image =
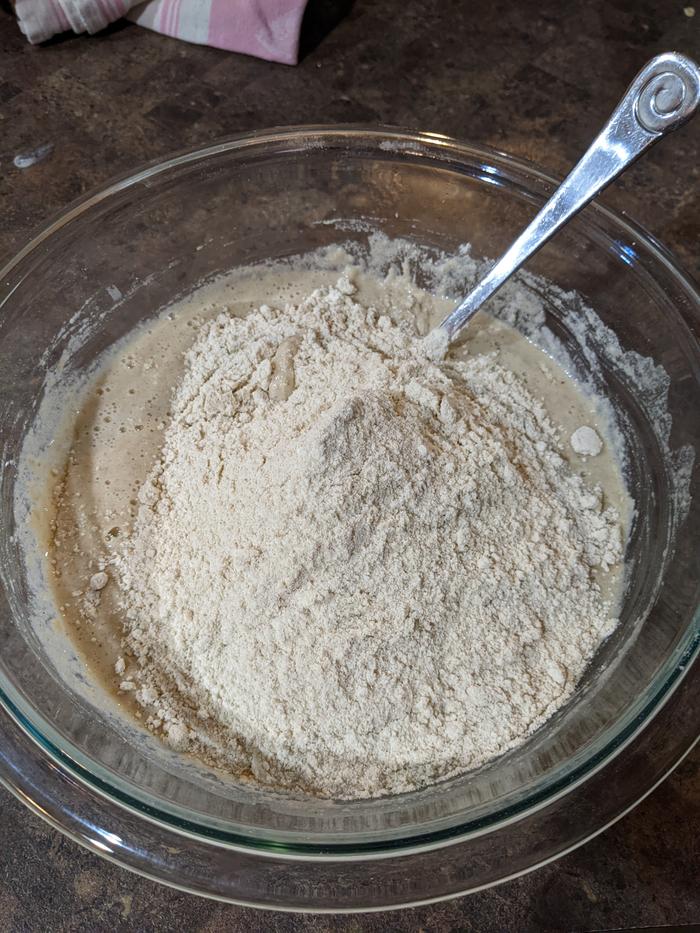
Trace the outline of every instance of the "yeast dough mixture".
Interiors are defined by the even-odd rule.
[[[407,791],[475,767],[521,742],[569,698],[596,649],[615,626],[624,536],[625,494],[610,435],[595,400],[581,392],[558,365],[506,323],[481,313],[470,327],[465,344],[437,363],[426,356],[423,336],[450,305],[415,286],[405,268],[386,276],[347,254],[337,264],[308,261],[243,271],[199,291],[133,335],[109,357],[87,387],[73,424],[69,457],[51,489],[49,562],[56,603],[93,676],[99,676],[141,722],[178,750],[188,751],[243,780],[323,796],[350,799]]]

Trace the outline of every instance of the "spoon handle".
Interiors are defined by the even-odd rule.
[[[660,138],[680,126],[692,116],[700,101],[700,68],[690,59],[678,53],[669,52],[655,57],[637,75],[606,124],[581,159],[537,215],[485,277],[442,322],[431,337],[439,343],[449,342],[479,309],[482,304],[536,251],[604,188]]]

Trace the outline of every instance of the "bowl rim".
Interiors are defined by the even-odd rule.
[[[245,893],[222,893],[205,887],[180,873],[174,876],[154,866],[147,845],[154,840],[148,833],[122,837],[116,833],[101,828],[90,820],[90,814],[80,813],[80,802],[66,811],[54,806],[54,799],[28,794],[22,781],[14,781],[13,761],[7,758],[4,764],[11,767],[0,772],[0,784],[45,823],[88,851],[128,871],[176,890],[226,903],[287,913],[344,914],[364,913],[409,908],[443,902],[488,889],[524,876],[573,852],[617,823],[654,792],[700,743],[700,736],[682,748],[664,765],[652,781],[629,802],[579,838],[543,858],[529,862],[489,882],[473,885],[461,885],[447,893],[418,895],[402,898],[393,893],[385,900],[370,904],[319,906],[312,897],[303,903],[284,903]],[[445,854],[458,860],[470,857],[465,845],[457,841]],[[107,815],[112,829],[121,829],[119,808],[112,807]],[[31,739],[20,725],[15,729],[20,741],[31,746]],[[402,864],[406,873],[413,859],[400,852]],[[7,731],[0,714],[0,735],[17,738]],[[172,832],[164,841],[176,846],[179,838]],[[58,779],[66,784],[71,779],[62,771],[58,771]],[[235,853],[231,853],[231,869],[235,870]],[[314,872],[314,862],[305,862],[306,866]],[[683,698],[677,695],[675,703],[682,704]],[[99,819],[103,824],[105,815],[100,812]],[[640,744],[648,742],[646,736]],[[133,858],[135,852],[142,857]],[[114,846],[106,845],[104,839]]]
[[[400,145],[396,147],[387,146],[384,151],[403,152],[424,156],[426,148],[437,146],[453,149],[475,156],[484,154],[498,160],[503,160],[553,189],[562,183],[563,177],[551,174],[535,162],[488,145],[477,144],[455,137],[394,124],[353,123],[319,123],[280,125],[228,135],[206,146],[192,146],[177,150],[167,157],[149,160],[134,170],[113,175],[68,203],[66,207],[53,213],[37,232],[0,267],[0,279],[5,278],[20,262],[43,242],[84,211],[115,193],[179,165],[252,145],[261,145],[301,136],[323,139],[342,138],[354,134],[386,141],[394,140]],[[606,206],[603,192],[586,206],[585,211],[605,217],[635,236],[639,236],[668,270],[680,278],[693,296],[700,302],[700,286],[669,249],[662,244],[646,227],[628,217],[625,213]],[[328,148],[319,144],[302,148]]]
[[[123,190],[180,166],[234,150],[294,141],[307,143],[286,151],[293,152],[330,147],[326,143],[368,139],[388,154],[427,157],[438,152],[452,152],[457,163],[460,159],[482,159],[520,172],[542,186],[545,195],[559,183],[558,179],[532,163],[490,147],[472,144],[440,134],[416,131],[393,126],[354,124],[313,124],[265,129],[232,135],[205,147],[195,146],[179,151],[168,158],[153,160],[135,171],[122,174],[88,192],[61,211],[12,256],[0,272],[0,279],[7,279],[19,265],[53,235],[94,206]],[[363,847],[361,843],[347,844],[354,852],[343,852],[345,845],[321,844],[325,850],[332,849],[334,857],[374,859],[452,844],[488,832],[538,811],[556,799],[571,792],[622,752],[669,699],[691,667],[693,659],[700,650],[700,614],[687,629],[687,637],[666,664],[674,670],[626,726],[605,743],[604,748],[581,765],[577,777],[564,781],[564,785],[543,791],[538,801],[480,829],[465,831],[457,827],[433,834],[428,831],[393,840],[388,848]],[[265,854],[264,847],[251,846],[250,839],[234,842],[180,823],[167,814],[158,817],[144,812],[139,804],[110,789],[98,786],[82,769],[76,756],[37,738],[37,729],[22,711],[22,700],[0,690],[0,704],[41,750],[97,793],[123,807],[132,807],[139,816],[187,836],[195,832],[217,845]],[[700,293],[692,277],[683,269],[670,251],[642,226],[602,204],[595,202],[586,208],[588,215],[600,218],[633,238],[640,240],[653,259],[672,275],[687,299],[688,308],[678,310],[679,317],[690,330],[684,311],[700,307]],[[288,858],[326,858],[301,846],[297,853],[289,852]],[[14,289],[4,293],[4,281],[0,285],[0,309]],[[450,164],[443,158],[439,163],[446,167]]]

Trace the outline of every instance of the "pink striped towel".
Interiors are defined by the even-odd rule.
[[[165,35],[286,64],[296,64],[298,60],[299,40],[302,19],[307,0],[148,0],[144,3],[137,0],[15,0],[15,11],[20,28],[31,44],[41,43],[57,33],[68,31],[96,33],[112,22],[125,16],[134,22]]]

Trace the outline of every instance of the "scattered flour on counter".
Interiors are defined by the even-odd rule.
[[[243,318],[222,314],[200,327],[175,394],[161,456],[139,493],[139,511],[130,537],[115,546],[109,567],[125,616],[123,655],[116,664],[122,689],[133,693],[153,731],[246,779],[322,796],[357,798],[411,790],[481,764],[521,741],[567,700],[600,642],[615,626],[614,610],[602,600],[595,576],[623,559],[619,516],[561,458],[557,433],[541,403],[491,355],[432,362],[410,326],[361,304],[347,276],[334,286],[318,289],[296,306],[262,307]]]

